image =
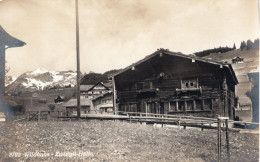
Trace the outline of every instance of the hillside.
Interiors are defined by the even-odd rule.
[[[108,82],[108,78],[119,71],[120,70],[111,70],[109,71],[108,71],[102,74],[98,73],[90,73],[85,75],[81,80],[81,85],[88,85],[95,84],[99,82]]]
[[[72,98],[75,92],[75,88],[73,87],[69,88],[65,88],[53,89],[47,90],[49,89],[43,90],[37,90],[33,92],[28,92],[22,93],[18,96],[15,97],[11,96],[5,96],[5,103],[10,104],[8,105],[15,106],[19,105],[23,106],[23,110],[25,110],[29,111],[29,110],[33,111],[37,111],[39,110],[44,111],[49,110],[48,105],[53,104],[54,104],[54,99],[58,96],[64,96],[65,98],[65,102]],[[55,106],[55,110],[65,110],[61,103],[56,103]],[[41,100],[46,100],[46,103],[42,103],[38,101]]]
[[[259,50],[257,49],[243,50],[237,49],[239,50],[235,50],[224,53],[211,53],[210,55],[203,57],[209,59],[217,61],[221,61],[231,63],[234,70],[238,79],[239,83],[236,87],[236,95],[239,99],[240,107],[243,108],[249,108],[248,105],[251,105],[251,101],[249,97],[245,94],[249,91],[251,91],[252,86],[250,80],[249,82],[248,73],[253,70],[259,68]],[[232,63],[232,59],[236,57],[238,57],[237,56],[245,59],[242,63]]]

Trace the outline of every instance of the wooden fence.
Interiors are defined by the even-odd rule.
[[[217,129],[218,119],[216,118],[199,117],[189,116],[170,115],[166,114],[143,113],[137,112],[129,112],[117,111],[118,115],[113,115],[113,113],[102,114],[98,114],[90,111],[86,114],[81,114],[81,119],[90,120],[90,119],[109,120],[126,120],[130,122],[136,122],[148,124],[161,124],[162,126],[167,125],[175,125],[179,127],[187,128],[185,127],[197,127],[202,129],[200,130],[207,129]],[[66,121],[77,120],[76,114],[70,111],[27,111],[24,117],[16,120],[17,121],[23,121],[21,120],[30,121]],[[249,126],[253,124],[259,126],[259,123],[250,122],[242,121],[237,121],[229,120],[230,127],[228,128],[232,131],[238,131],[241,129],[232,128],[232,125],[242,125],[245,130]],[[222,127],[225,127],[225,124],[222,124]]]
[[[26,113],[26,117],[25,117],[27,121],[55,121],[59,120],[57,121],[72,120],[76,118],[70,114],[72,113],[69,111],[27,111]]]

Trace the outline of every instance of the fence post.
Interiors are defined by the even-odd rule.
[[[40,111],[39,109],[38,116],[38,121],[40,121]]]
[[[229,146],[228,131],[228,121],[229,117],[218,117],[218,162],[221,162],[221,128],[222,120],[225,120],[225,123],[222,123],[226,125],[226,130],[225,128],[226,134],[226,140],[227,154],[227,158],[229,162],[230,162],[230,157]]]
[[[228,162],[230,162],[230,155],[229,144],[229,140],[228,127],[228,119],[226,119],[226,140],[227,154],[227,158]]]
[[[218,118],[218,162],[221,162],[221,119]]]

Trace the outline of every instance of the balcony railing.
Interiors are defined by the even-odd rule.
[[[194,91],[198,91],[202,92],[202,91],[201,87],[198,87],[194,88],[182,88],[180,89],[176,88],[176,91],[179,92],[183,92]]]

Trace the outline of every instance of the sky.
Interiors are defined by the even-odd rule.
[[[159,48],[165,48],[175,52],[181,52],[184,54],[189,54],[211,48],[222,46],[226,46],[233,47],[234,42],[238,48],[241,41],[251,39],[252,41],[259,37],[259,27],[258,0],[144,0],[79,0],[80,55],[80,65],[82,73],[91,71],[102,73],[110,70],[123,68],[141,59],[157,50]],[[32,71],[38,68],[44,68],[51,71],[76,70],[76,44],[75,11],[75,0],[0,0],[0,25],[11,35],[27,43],[24,47],[6,49],[6,56],[7,66],[11,68],[8,74],[17,77],[23,73],[28,71]]]

